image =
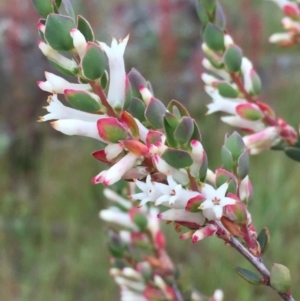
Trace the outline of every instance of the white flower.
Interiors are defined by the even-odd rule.
[[[134,231],[138,231],[138,227],[137,226],[131,219],[130,215],[126,212],[121,211],[119,208],[115,207],[110,207],[109,209],[101,210],[99,214],[100,218],[105,221],[108,222],[114,223],[121,226],[131,230]]]
[[[156,206],[161,204],[165,206],[176,208],[185,208],[188,200],[200,194],[199,192],[187,190],[181,187],[183,186],[176,183],[173,179],[171,175],[167,176],[168,185],[151,181],[151,175],[147,175],[146,182],[138,181],[134,181],[138,187],[143,192],[135,194],[131,196],[134,200],[141,200],[140,206],[142,206],[148,202],[155,202]]]
[[[100,45],[105,52],[108,58],[109,62],[110,77],[109,84],[109,88],[108,92],[107,99],[109,103],[113,108],[117,108],[121,109],[125,100],[126,75],[124,61],[123,57],[129,37],[128,35],[124,40],[120,40],[118,45],[117,41],[114,37],[111,44],[111,47],[107,46],[105,43],[99,42]]]
[[[76,49],[78,54],[81,58],[84,56],[87,44],[86,40],[84,36],[78,29],[74,28],[75,29],[71,29],[70,34],[73,40],[73,44],[75,48]]]
[[[288,44],[292,42],[293,40],[294,34],[291,32],[288,32],[284,33],[278,33],[272,34],[269,38],[269,42],[272,43],[277,43]]]
[[[192,150],[190,154],[193,161],[193,163],[190,167],[190,172],[193,177],[197,177],[199,176],[199,172],[203,163],[204,156],[206,156],[205,152],[202,145],[200,141],[195,140],[191,140],[190,145],[192,148]]]
[[[78,70],[78,66],[76,62],[72,59],[69,59],[60,54],[59,52],[55,50],[50,46],[42,41],[40,41],[38,45],[38,46],[42,52],[47,58],[60,66],[64,69],[68,70],[73,73],[74,72],[75,74]]]
[[[51,126],[56,130],[66,135],[73,136],[71,135],[76,135],[88,137],[104,142],[105,142],[99,135],[97,127],[96,122],[91,122],[83,121],[75,119],[66,119],[62,120],[59,120],[51,122]]]
[[[96,123],[97,120],[102,118],[107,117],[107,115],[103,115],[93,114],[77,110],[76,109],[64,106],[58,99],[56,94],[52,95],[54,96],[49,96],[47,101],[49,105],[45,108],[49,113],[44,116],[40,117],[39,121],[43,121],[65,119],[75,119],[83,121],[94,122]]]
[[[176,209],[172,208],[159,214],[157,218],[163,219],[161,220],[173,221],[180,223],[186,223],[193,224],[197,227],[199,227],[205,223],[205,218],[202,212],[189,212],[184,209]]]
[[[202,61],[202,63],[203,67],[210,71],[214,72],[214,73],[222,78],[227,81],[231,81],[231,78],[229,74],[223,69],[218,69],[213,66],[208,59],[204,58]]]
[[[226,98],[220,95],[218,90],[212,87],[206,86],[205,89],[206,93],[210,95],[213,101],[213,103],[212,103],[207,106],[208,110],[207,114],[211,114],[220,111],[231,114],[235,115],[236,113],[236,108],[239,104],[247,102],[243,99],[239,98]]]
[[[38,85],[41,90],[51,93],[58,94],[63,94],[65,89],[86,90],[90,90],[91,86],[88,84],[71,83],[61,77],[49,72],[45,72],[45,76],[47,80],[48,81],[38,81]]]
[[[253,68],[252,62],[247,58],[245,57],[242,58],[241,71],[243,75],[244,87],[247,92],[251,92],[252,88],[252,82],[251,75]]]
[[[103,183],[103,185],[111,185],[119,181],[126,172],[133,167],[138,159],[138,158],[139,157],[132,153],[128,153],[121,159],[111,167],[107,170],[105,170],[101,172],[91,180],[93,184]]]
[[[280,127],[276,127],[272,126],[274,127],[268,127],[256,133],[249,135],[243,137],[243,140],[246,146],[249,150],[251,155],[252,154],[258,154],[265,150],[269,149],[273,146],[277,144],[281,141],[280,132]]]
[[[213,186],[212,186],[208,184],[204,184],[203,189],[202,187],[201,193],[206,197],[205,201],[201,203],[202,204],[198,207],[203,211],[203,215],[209,220],[214,220],[219,219],[222,217],[223,213],[223,207],[227,205],[231,205],[236,203],[236,200],[226,197],[225,195],[229,184],[227,182],[223,184],[216,190]]]
[[[255,132],[257,132],[264,129],[265,127],[264,123],[260,120],[253,121],[244,119],[238,116],[224,116],[220,119],[224,122],[232,126],[237,127],[244,129],[251,130]]]

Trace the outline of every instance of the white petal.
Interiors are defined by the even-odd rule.
[[[230,184],[226,182],[220,186],[216,191],[216,192],[215,196],[219,199],[220,199],[224,197],[229,185]]]
[[[201,190],[201,193],[204,194],[207,199],[213,199],[216,195],[216,191],[214,187],[206,183],[205,183]]]

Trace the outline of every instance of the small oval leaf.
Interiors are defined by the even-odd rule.
[[[173,167],[178,169],[183,168],[190,167],[188,166],[192,165],[193,161],[189,153],[185,151],[171,148],[169,148],[163,153],[162,157],[167,163]]]
[[[240,276],[248,282],[252,284],[253,284],[257,285],[262,284],[260,276],[246,269],[239,267],[234,268],[234,269],[239,276]]]

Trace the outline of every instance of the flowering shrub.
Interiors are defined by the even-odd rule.
[[[37,86],[51,94],[48,99],[47,115],[40,117],[40,121],[53,120],[50,126],[64,134],[86,136],[100,141],[103,147],[92,154],[95,159],[108,164],[108,169],[102,171],[92,179],[92,183],[109,186],[125,179],[128,184],[120,195],[109,189],[104,189],[104,195],[114,203],[111,207],[100,212],[101,219],[119,226],[116,230],[109,230],[109,248],[112,257],[110,273],[120,288],[121,300],[204,300],[199,292],[182,287],[176,273],[176,269],[165,249],[166,243],[164,235],[160,230],[159,219],[173,224],[176,231],[184,231],[179,237],[195,243],[207,237],[215,236],[234,248],[250,262],[259,274],[240,267],[235,268],[238,275],[253,284],[271,286],[283,300],[294,300],[291,294],[289,269],[280,264],[274,264],[270,272],[263,263],[263,256],[271,239],[267,227],[258,233],[254,227],[248,205],[252,198],[252,185],[249,175],[249,156],[274,148],[283,150],[292,159],[300,162],[300,145],[297,131],[283,119],[277,116],[271,107],[258,98],[261,87],[261,81],[250,60],[245,57],[225,28],[224,14],[220,5],[215,1],[198,0],[196,7],[202,26],[204,59],[202,63],[209,73],[202,74],[205,90],[212,100],[208,107],[208,114],[219,111],[229,114],[220,120],[247,133],[243,136],[236,132],[226,136],[221,151],[222,166],[213,171],[208,168],[208,156],[201,141],[201,134],[197,124],[180,102],[173,100],[166,105],[155,97],[151,84],[134,68],[127,73],[123,57],[130,36],[118,41],[114,37],[110,45],[96,40],[90,24],[81,15],[76,18],[68,1],[62,1],[69,16],[59,13],[61,1],[33,0],[35,7],[44,19],[40,19],[38,28],[41,39],[38,46],[44,54],[60,72],[78,79],[76,83],[72,83],[57,75],[45,72],[46,81],[39,81]],[[271,36],[270,41],[286,45],[298,42],[296,29],[300,16],[298,4],[288,1],[276,1],[287,15],[284,27],[288,31],[287,36]],[[223,291],[217,290],[209,300],[223,300]],[[69,52],[72,58],[61,53]]]

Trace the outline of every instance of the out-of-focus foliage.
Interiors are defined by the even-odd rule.
[[[0,299],[9,301],[46,300],[68,301],[75,300],[117,300],[119,291],[108,276],[108,252],[106,248],[105,227],[98,218],[98,211],[107,206],[101,195],[101,187],[90,185],[90,178],[102,168],[93,158],[86,155],[96,148],[96,142],[81,138],[69,138],[54,132],[47,124],[35,124],[36,117],[43,114],[41,107],[45,104],[47,95],[36,88],[35,81],[43,79],[43,70],[51,71],[37,48],[37,34],[36,25],[38,18],[29,0],[1,0],[0,5],[0,87],[1,91],[0,122]],[[185,103],[189,108],[192,116],[198,119],[211,169],[221,164],[219,151],[225,133],[233,130],[221,124],[217,115],[204,117],[208,98],[204,93],[200,75],[202,71],[198,20],[193,5],[193,1],[178,0],[124,1],[76,0],[75,11],[90,20],[98,39],[109,42],[112,36],[123,38],[130,32],[129,44],[125,54],[126,70],[137,67],[147,79],[151,80],[156,95],[166,103],[173,98]],[[280,30],[280,12],[273,4],[266,1],[244,1],[222,0],[226,12],[228,29],[245,54],[255,63],[263,82],[263,99],[274,107],[277,113],[292,124],[299,122],[299,97],[300,91],[298,80],[300,65],[297,49],[283,50],[266,42],[269,35]],[[281,153],[268,152],[251,158],[251,172],[254,188],[254,202],[250,205],[255,224],[259,230],[265,226],[269,227],[272,237],[268,257],[289,267],[292,275],[292,287],[300,282],[299,270],[300,261],[296,251],[300,249],[298,213],[300,189],[298,183],[299,167]],[[220,240],[212,239],[193,245],[188,241],[179,241],[171,229],[166,228],[170,255],[179,266],[182,280],[210,296],[217,285],[225,290],[226,300],[271,300],[274,296],[272,292],[268,296],[263,288],[253,288],[237,277],[232,267],[232,261],[238,266],[245,266],[243,260],[237,257],[235,251],[225,248],[220,255]],[[294,291],[295,300],[300,298],[300,292]]]

